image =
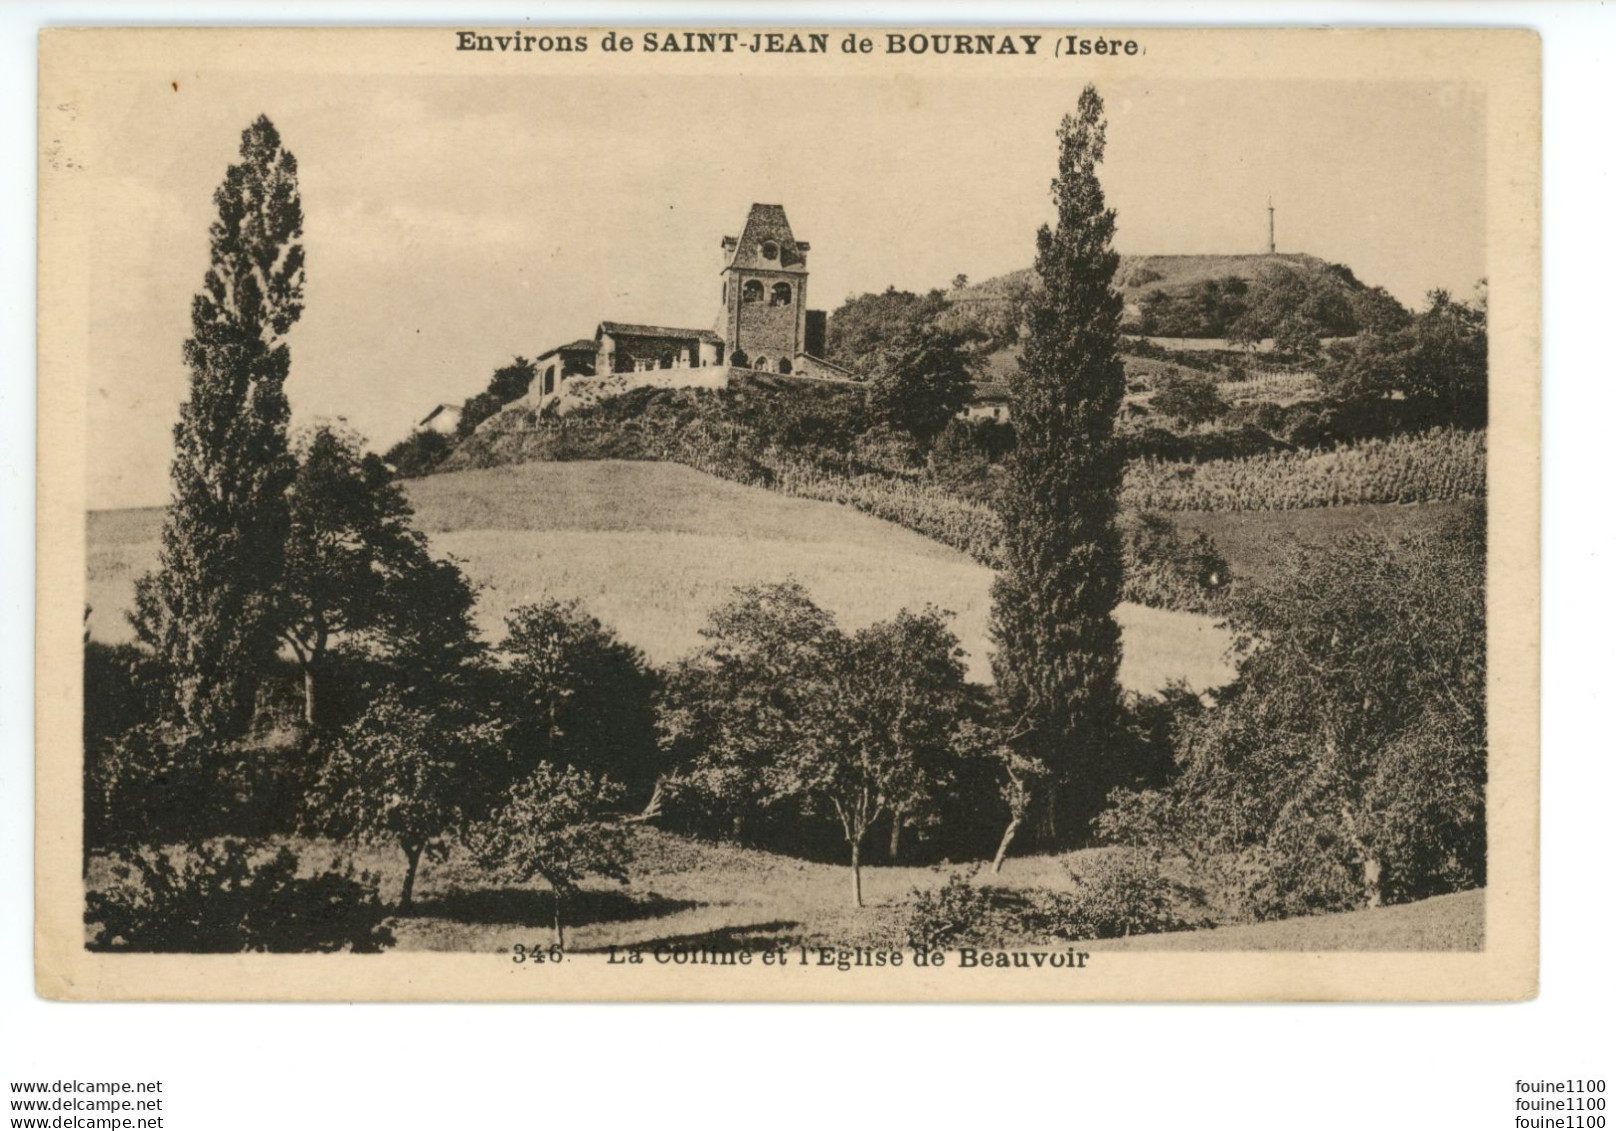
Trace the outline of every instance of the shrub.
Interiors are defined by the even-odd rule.
[[[395,941],[383,921],[387,914],[377,894],[377,876],[354,872],[352,865],[299,878],[297,856],[289,848],[255,853],[242,840],[228,839],[216,844],[199,843],[174,853],[156,847],[118,851],[111,866],[114,882],[104,890],[91,890],[87,897],[85,921],[95,929],[91,948],[153,952],[228,953],[248,951],[377,953]]]
[[[86,852],[121,844],[222,835],[255,836],[292,831],[303,795],[312,778],[313,763],[301,750],[271,749],[241,743],[219,744],[175,734],[151,724],[139,724],[109,740],[84,748],[84,823]]]
[[[1186,376],[1174,372],[1167,374],[1158,382],[1150,403],[1154,410],[1183,424],[1192,426],[1213,421],[1225,414],[1229,407],[1220,394],[1216,384],[1210,378],[1198,375]]]
[[[1075,940],[1110,938],[1188,930],[1205,924],[1181,913],[1181,908],[1199,903],[1198,893],[1166,876],[1157,858],[1144,851],[1123,849],[1086,857],[1077,867],[1066,866],[1076,891],[1069,893],[1052,893],[1041,902],[1045,933],[1053,937]]]
[[[928,458],[928,478],[944,490],[980,502],[988,502],[989,484],[992,463],[974,431],[966,422],[955,420],[943,431],[934,444]]]
[[[87,640],[84,650],[84,699],[83,736],[87,749],[109,741],[132,727],[156,719],[159,705],[150,655],[133,644],[110,645]]]
[[[903,929],[908,946],[925,949],[938,949],[963,945],[1001,945],[1019,930],[1025,918],[1025,904],[1005,889],[975,885],[972,872],[954,871],[940,889],[913,892]]]
[[[1183,913],[1201,903],[1199,893],[1167,877],[1154,857],[1142,851],[1123,850],[1090,856],[1075,869],[1067,867],[1075,889],[1070,892],[1039,890],[1026,891],[974,884],[972,872],[954,871],[942,888],[913,892],[903,926],[907,945],[928,949],[1046,942],[1053,939],[1074,941],[1186,930],[1208,925],[1206,920]]]
[[[172,824],[174,815],[196,812],[191,751],[167,742],[159,728],[149,725],[135,725],[118,736],[86,745],[84,763],[84,823],[86,852],[118,843],[143,841]]]
[[[1120,521],[1125,565],[1123,599],[1152,607],[1217,613],[1231,580],[1231,569],[1211,538],[1202,532],[1186,543],[1170,521],[1156,514],[1128,514]]]
[[[403,479],[420,477],[431,473],[454,449],[454,441],[447,435],[434,431],[419,431],[411,434],[390,447],[382,458],[386,464],[392,467],[397,477]]]

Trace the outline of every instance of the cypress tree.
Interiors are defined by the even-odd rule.
[[[258,677],[275,652],[274,593],[280,578],[288,529],[287,489],[295,469],[286,444],[289,408],[283,387],[290,367],[285,336],[301,314],[303,286],[302,214],[295,157],[284,149],[274,125],[262,115],[242,133],[239,163],[231,165],[213,197],[218,216],[210,227],[210,266],[192,303],[192,334],[182,349],[190,374],[190,390],[175,430],[171,499],[165,516],[159,569],[138,582],[133,622],[142,641],[152,648],[164,671],[173,721],[212,738],[241,735],[250,722]]]
[[[1102,100],[1091,85],[1060,124],[1058,175],[1051,186],[1059,218],[1053,231],[1046,224],[1038,231],[1036,269],[1042,285],[1029,296],[1024,313],[1029,330],[1011,392],[1016,441],[1001,502],[1005,564],[994,585],[993,627],[995,677],[1025,753],[1041,762],[1053,779],[1045,805],[1046,832],[1070,836],[1104,795],[1104,760],[1119,714],[1120,631],[1112,615],[1121,593],[1121,545],[1116,520],[1124,460],[1113,430],[1124,392],[1124,373],[1118,353],[1122,299],[1111,283],[1119,261],[1112,245],[1116,216],[1107,206],[1095,171],[1104,156],[1105,130]]]

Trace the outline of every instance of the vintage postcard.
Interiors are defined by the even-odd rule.
[[[440,26],[405,29],[47,29],[40,38],[37,991],[48,998],[354,1000],[1520,1000],[1538,980],[1539,40],[1523,30]]]

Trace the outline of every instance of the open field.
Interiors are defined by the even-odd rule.
[[[849,870],[842,865],[812,862],[752,849],[695,840],[643,826],[632,832],[635,859],[627,885],[592,882],[568,904],[567,947],[577,953],[636,946],[903,945],[906,910],[914,891],[939,888],[948,880],[948,868],[869,866],[862,870],[866,907],[851,906]],[[1474,891],[1396,907],[1200,931],[1083,942],[1086,950],[1476,950],[1482,945],[1484,892]],[[397,949],[505,954],[517,943],[546,946],[552,941],[553,898],[544,884],[506,885],[491,881],[457,850],[444,863],[423,863],[416,894],[416,914],[392,921]],[[404,860],[397,850],[368,847],[354,850],[325,841],[294,840],[306,871],[350,856],[358,868],[381,874],[383,900],[397,900]],[[1011,857],[1000,876],[975,881],[1011,888],[1069,890],[1063,863],[1079,855]],[[91,868],[91,885],[107,881],[105,861]]]
[[[840,505],[793,497],[729,482],[674,464],[604,461],[523,464],[433,476],[406,484],[421,527],[429,533],[435,552],[453,554],[481,587],[478,624],[495,639],[510,607],[546,597],[581,598],[591,611],[658,662],[674,660],[696,647],[705,617],[737,585],[796,577],[850,629],[929,602],[952,611],[975,680],[987,681],[991,570],[930,539]],[[1178,677],[1201,689],[1225,683],[1232,674],[1225,660],[1228,637],[1211,618],[1124,604],[1117,614],[1123,629],[1123,685],[1149,692]],[[156,564],[161,511],[148,509],[90,514],[88,598],[94,639],[113,642],[131,637],[123,612],[131,606],[134,578]]]

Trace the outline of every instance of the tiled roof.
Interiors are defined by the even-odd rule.
[[[804,360],[814,367],[823,368],[842,375],[850,379],[855,379],[859,376],[854,370],[800,350],[797,355],[799,360]]]
[[[794,238],[782,205],[753,203],[744,228],[740,237],[726,237],[722,246],[731,253],[727,266],[765,270],[806,271],[804,259],[809,244],[799,242]],[[772,260],[763,255],[762,248],[767,241],[778,245],[778,257]]]
[[[594,339],[584,338],[551,348],[538,356],[535,360],[542,360],[553,355],[564,352],[586,351],[593,352],[597,349]]]
[[[693,339],[716,343],[723,341],[714,331],[703,329],[686,329],[651,325],[622,323],[606,321],[599,324],[597,335],[604,333],[616,336],[629,336],[686,339]]]
[[[974,402],[991,401],[1006,401],[1010,399],[1011,391],[1008,384],[993,382],[977,382],[969,399]]]

